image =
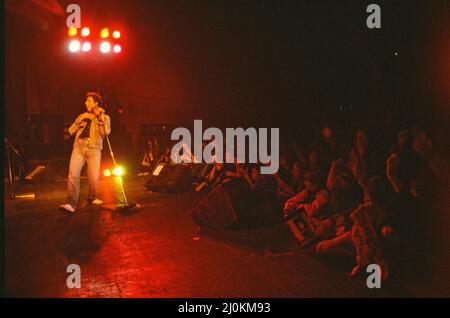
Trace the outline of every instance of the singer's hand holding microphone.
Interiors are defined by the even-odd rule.
[[[104,116],[105,110],[102,108],[97,106],[93,108],[93,111],[96,117],[97,116],[100,120],[100,122],[104,123]]]

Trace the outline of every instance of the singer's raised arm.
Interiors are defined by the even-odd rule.
[[[110,118],[108,115],[104,114],[103,115],[103,121],[99,121],[99,131],[102,136],[109,135],[111,132],[110,122]]]
[[[69,128],[69,132],[72,137],[79,129],[81,125],[81,121],[80,119],[81,115],[79,116],[78,116]]]

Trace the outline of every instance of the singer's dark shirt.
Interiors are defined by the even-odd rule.
[[[90,136],[90,129],[92,121],[93,120],[88,120],[88,121],[85,127],[79,137],[80,138],[89,138]]]

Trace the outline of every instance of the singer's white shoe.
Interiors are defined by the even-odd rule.
[[[63,204],[59,206],[59,209],[63,210],[67,212],[75,213],[75,208],[71,206],[73,205],[67,204]]]
[[[102,205],[103,203],[103,201],[99,199],[95,199],[91,201],[89,200],[88,199],[88,203],[94,205]]]

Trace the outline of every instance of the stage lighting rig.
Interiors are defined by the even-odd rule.
[[[109,54],[117,55],[122,52],[123,46],[120,41],[122,34],[119,30],[115,29],[111,32],[109,28],[104,27],[96,31],[96,29],[85,26],[79,30],[74,27],[70,27],[67,32],[69,39],[67,46],[69,52],[76,53],[85,54],[89,52],[96,52],[103,53],[100,55],[111,55]]]

